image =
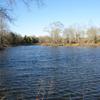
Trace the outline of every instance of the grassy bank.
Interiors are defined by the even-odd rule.
[[[78,43],[74,43],[70,44],[66,43],[67,44],[59,43],[56,44],[52,43],[41,43],[37,45],[48,46],[54,46],[55,47],[60,46],[73,47],[80,47],[78,46],[83,47],[99,47],[100,45],[100,43],[86,43],[82,44]]]
[[[78,43],[70,43],[72,44],[65,43],[67,44],[63,43],[55,43],[57,44],[53,43],[34,43],[36,44],[31,44],[33,46],[34,45],[47,46],[58,47],[58,46],[71,47],[100,47],[100,43],[86,43],[82,44]],[[20,45],[10,45],[8,46],[0,46],[0,50],[3,50],[8,47],[18,46]],[[27,45],[23,44],[19,44],[22,45],[26,46],[31,45],[29,44]]]

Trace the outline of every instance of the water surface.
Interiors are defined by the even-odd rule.
[[[19,47],[8,48],[4,51],[0,51],[0,100],[100,100],[100,49],[99,47],[95,48],[75,47],[56,47],[36,46],[17,46]]]

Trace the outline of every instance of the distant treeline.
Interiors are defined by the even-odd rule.
[[[93,26],[89,27],[86,28],[77,26],[77,27],[74,26],[66,27],[60,22],[55,22],[49,25],[49,26],[45,28],[45,30],[48,34],[48,36],[44,36],[40,38],[39,39],[40,42],[44,45],[49,45],[53,46],[51,45],[57,46],[61,45],[62,46],[68,46],[73,45],[71,46],[78,45],[100,45],[100,28],[98,27]]]
[[[74,46],[80,45],[78,46],[83,45],[95,45],[100,46],[100,27],[96,27],[92,26],[87,28],[85,27],[79,27],[79,26],[77,27],[73,26],[75,27],[70,26],[72,27],[66,27],[60,22],[55,22],[51,24],[43,30],[49,34],[46,36],[42,36],[38,37],[34,36],[24,36],[24,37],[20,35],[13,32],[9,31],[8,24],[9,21],[12,22],[12,19],[8,12],[9,11],[8,8],[6,10],[4,5],[3,8],[0,4],[0,49],[2,49],[8,46],[26,45],[28,45],[36,44],[37,43],[41,45],[58,46],[71,46],[72,44],[72,46],[76,45]],[[15,0],[6,0],[4,1],[8,3],[6,4],[10,4],[10,6],[13,4],[15,4]],[[28,5],[28,4],[32,1],[37,1],[37,3],[41,3],[41,2],[37,0],[30,0],[31,1],[27,0],[25,0],[25,3],[24,0],[21,1],[23,2]]]
[[[11,32],[4,33],[4,31],[1,35],[0,33],[0,47],[1,49],[8,46],[12,46],[23,45],[30,45],[35,44],[39,42],[39,39],[37,37],[33,36],[26,36],[26,34],[23,38],[21,35]]]
[[[8,46],[24,45],[28,45],[38,43],[38,41],[39,41],[37,37],[33,36],[24,36],[24,37],[20,35],[9,30],[8,19],[9,17],[5,11],[5,10],[2,11],[1,7],[0,10],[0,49],[2,49]]]
[[[33,36],[24,36],[24,37],[18,34],[13,32],[9,32],[7,29],[6,25],[3,22],[2,24],[3,20],[2,22],[1,20],[0,25],[1,23],[0,28],[0,49],[1,49],[8,46],[26,45],[30,45],[37,44],[37,43],[41,45],[56,46],[79,46],[83,45],[83,46],[85,45],[89,46],[87,45],[96,46],[100,46],[100,28],[95,27],[81,28],[69,27],[65,28],[62,23],[58,22],[56,22],[52,24],[50,24],[50,26],[45,28],[45,31],[49,34],[46,36],[37,36],[39,37]]]

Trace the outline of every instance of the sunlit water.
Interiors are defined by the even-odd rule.
[[[99,47],[95,48],[75,47],[56,47],[36,46],[17,46],[19,47],[8,48],[4,51],[0,51],[0,100],[100,100],[100,49]]]

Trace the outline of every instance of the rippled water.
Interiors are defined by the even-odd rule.
[[[8,48],[4,51],[0,51],[0,100],[100,100],[100,48],[94,48],[74,47],[55,47],[35,46],[20,46],[18,47]]]

